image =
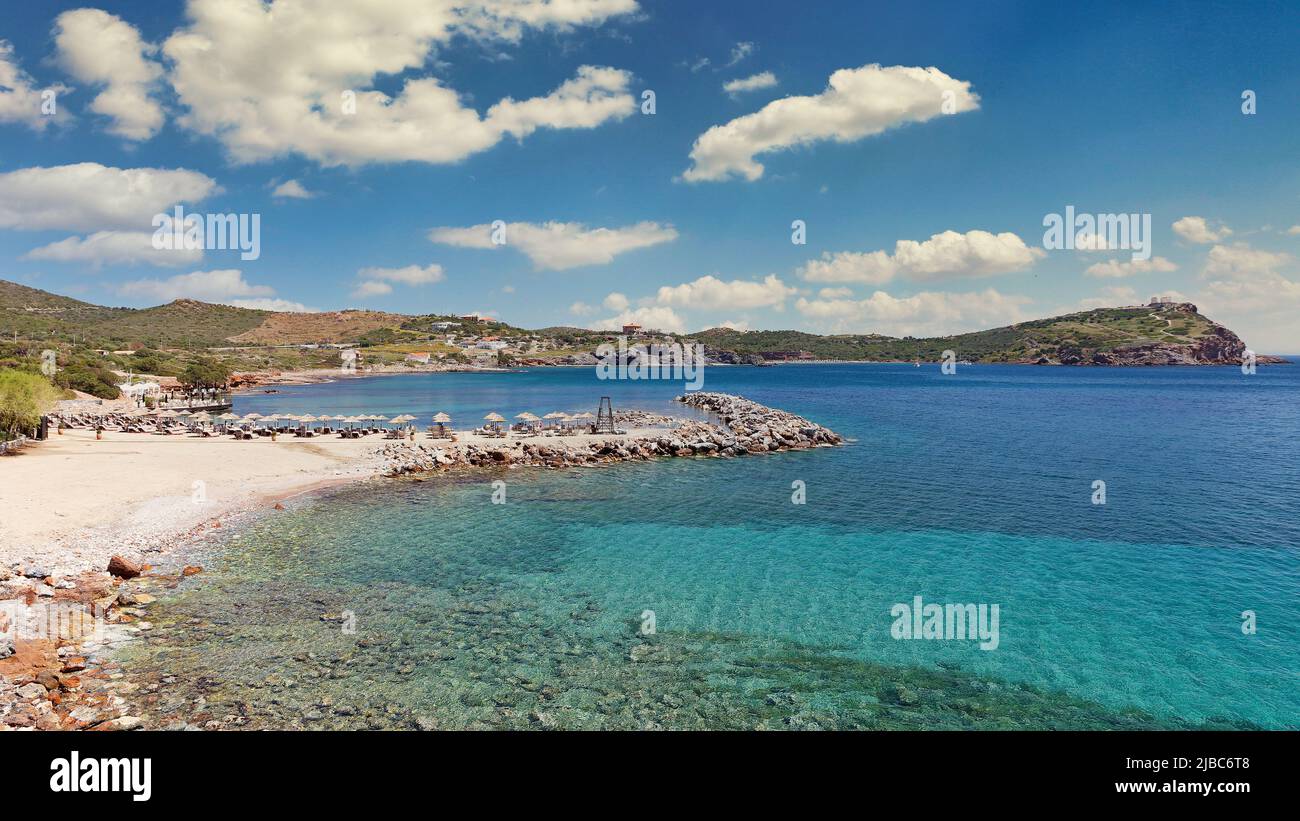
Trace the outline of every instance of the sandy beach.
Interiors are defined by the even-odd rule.
[[[374,457],[377,440],[327,438],[236,441],[232,439],[105,432],[98,442],[92,430],[68,430],[0,461],[0,506],[5,524],[0,530],[0,554],[8,564],[34,564],[49,568],[54,575],[67,575],[90,569],[103,570],[112,553],[149,554],[164,546],[169,539],[234,512],[328,484],[359,480],[377,474],[382,466]]]
[[[0,460],[0,511],[4,511],[0,539],[0,554],[6,566],[31,565],[49,569],[54,576],[74,575],[86,570],[103,570],[115,552],[148,562],[148,556],[165,550],[171,541],[235,513],[273,505],[277,500],[326,486],[382,476],[393,468],[394,454],[420,446],[457,451],[470,448],[520,447],[527,442],[559,442],[576,448],[598,440],[630,441],[655,435],[654,429],[634,428],[618,435],[577,434],[557,440],[514,436],[504,439],[458,431],[456,445],[418,433],[415,443],[373,436],[353,440],[327,435],[304,439],[288,436],[237,441],[229,437],[164,436],[106,431],[99,441],[92,430],[71,429]]]

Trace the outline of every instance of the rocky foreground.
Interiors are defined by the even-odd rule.
[[[843,442],[841,435],[799,416],[732,395],[717,393],[692,393],[676,398],[682,404],[717,415],[720,422],[654,416],[637,411],[616,415],[616,424],[631,426],[659,425],[663,428],[635,435],[619,434],[571,443],[558,439],[508,439],[489,445],[452,443],[444,445],[393,443],[385,445],[381,452],[388,463],[391,476],[457,468],[513,465],[560,468],[624,461],[646,461],[657,458],[702,456],[733,457],[742,455],[835,446]]]

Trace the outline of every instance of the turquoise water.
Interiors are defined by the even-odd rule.
[[[303,500],[231,537],[204,563],[210,568],[155,607],[153,635],[127,652],[128,669],[143,679],[175,674],[181,685],[149,708],[160,723],[240,716],[242,726],[440,727],[1300,727],[1300,520],[1292,512],[1300,493],[1300,368],[1270,367],[1246,377],[1236,368],[1098,369],[968,366],[947,377],[934,366],[820,365],[707,370],[705,385],[804,415],[853,439],[847,447],[728,460],[693,459],[565,471],[516,470],[347,489]],[[590,369],[540,369],[520,374],[440,374],[347,381],[237,399],[237,412],[450,413],[465,425],[486,413],[592,409],[602,393],[618,407],[671,408],[672,383],[599,383]],[[998,604],[999,647],[986,652],[974,641],[892,639],[890,607],[918,595],[928,603]],[[490,502],[495,479],[507,481],[506,505]],[[1255,611],[1257,633],[1242,634],[1242,612]],[[1106,505],[1092,504],[1094,480],[1106,482]],[[355,633],[333,620],[345,611],[355,614]],[[795,481],[806,486],[806,504],[790,501]],[[643,634],[646,610],[654,612],[655,634]]]

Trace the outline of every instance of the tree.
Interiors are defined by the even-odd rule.
[[[15,370],[0,371],[0,438],[10,439],[39,425],[41,417],[53,408],[60,395],[59,391],[43,375]]]
[[[209,390],[218,390],[226,388],[233,373],[229,367],[210,358],[202,357],[186,366],[179,377],[179,381],[188,391]]]
[[[121,395],[117,384],[118,376],[98,361],[74,361],[69,363],[58,372],[54,378],[56,385],[89,394],[104,399],[116,399]]]

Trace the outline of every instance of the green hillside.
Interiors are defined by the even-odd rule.
[[[613,338],[611,332],[559,326],[530,331],[497,321],[483,323],[442,314],[411,316],[370,311],[303,313],[259,311],[185,299],[146,309],[103,307],[0,280],[0,339],[48,343],[114,350],[135,347],[168,351],[166,365],[173,370],[206,348],[244,348],[220,353],[236,368],[313,367],[335,355],[288,350],[303,343],[355,343],[400,358],[406,350],[427,350],[448,332],[462,336],[540,337],[548,342],[540,359],[593,351],[600,343]],[[1184,364],[1238,361],[1245,345],[1236,335],[1199,313],[1191,303],[1167,303],[1159,305],[1096,309],[963,334],[932,338],[892,337],[875,334],[818,335],[799,331],[745,331],[717,328],[674,338],[704,344],[712,360],[726,362],[808,360],[885,361],[937,361],[949,350],[963,361],[1056,364]]]
[[[958,335],[928,338],[897,338],[878,335],[842,335],[822,336],[796,331],[736,331],[719,327],[689,337],[706,344],[709,348],[772,359],[791,358],[804,351],[817,359],[860,361],[937,361],[947,349],[963,360],[978,362],[1065,362],[1090,361],[1095,354],[1140,348],[1144,346],[1193,346],[1220,326],[1195,311],[1195,307],[1185,303],[1161,308],[1148,307],[1105,308],[1020,323],[1014,325]]]

